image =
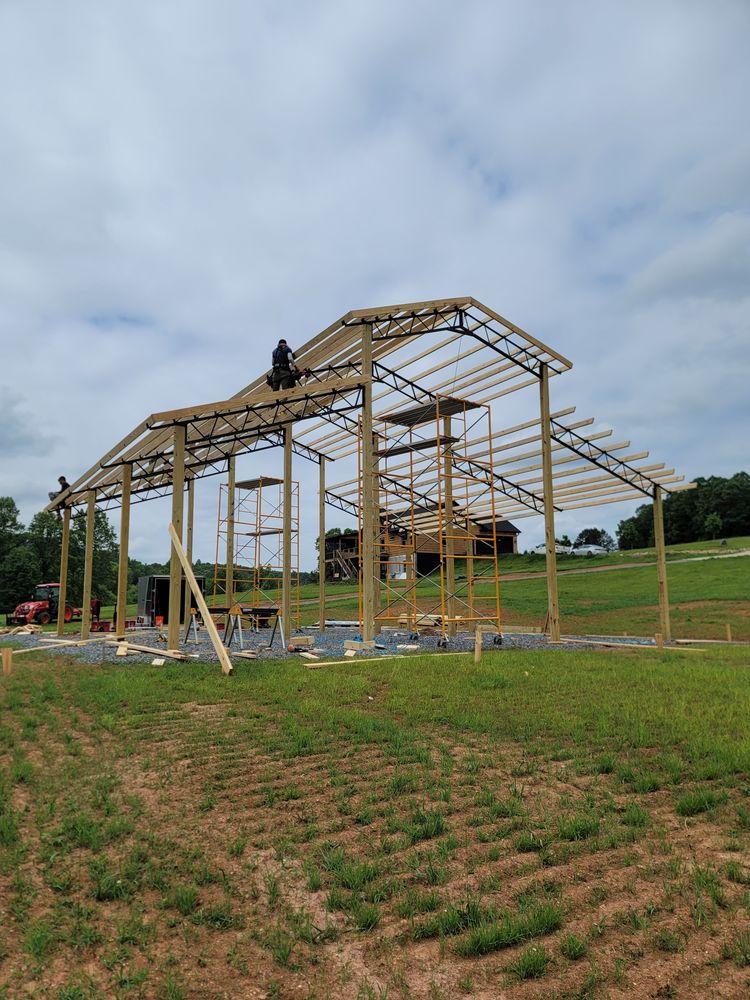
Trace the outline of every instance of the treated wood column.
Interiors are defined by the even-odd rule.
[[[659,597],[660,621],[660,630],[664,641],[671,641],[671,627],[667,575],[666,555],[664,533],[662,491],[661,487],[655,485],[653,495],[653,517]]]
[[[226,544],[226,584],[225,588],[227,604],[230,608],[234,602],[234,556],[235,534],[235,456],[229,456],[228,463],[227,516],[226,529],[227,533]]]
[[[288,644],[292,629],[292,540],[292,471],[293,425],[289,424],[283,429],[283,511],[282,534],[282,597],[281,608],[284,633],[284,638]]]
[[[548,379],[549,375],[547,365],[542,363],[540,377],[540,414],[542,451],[545,534],[549,629],[550,640],[557,643],[560,639],[560,629],[555,540],[553,480],[552,474],[551,431]]]
[[[195,512],[195,479],[190,478],[187,482],[188,507],[185,525],[185,557],[192,568],[193,562],[193,519]],[[185,637],[186,639],[190,621],[190,609],[199,607],[193,598],[193,593],[186,578],[182,586],[182,605],[184,612]]]
[[[175,425],[173,436],[172,512],[171,523],[178,538],[182,543],[183,529],[183,517],[185,478],[185,454],[186,432],[184,425]],[[168,613],[168,635],[167,640],[169,649],[178,649],[180,644],[180,611],[182,587],[182,567],[178,553],[172,544],[170,564],[170,583]]]
[[[95,517],[96,507],[96,490],[89,490],[87,494],[86,529],[84,560],[84,570],[82,604],[81,638],[88,638],[91,624],[91,608]]]
[[[59,579],[57,635],[64,636],[64,618],[67,595],[67,580],[68,574],[71,509],[66,506],[63,512],[62,534],[61,541],[61,553]]]
[[[455,618],[456,612],[455,592],[456,588],[455,565],[455,532],[453,503],[452,448],[448,440],[443,448],[441,457],[444,488],[443,494],[445,511],[444,520],[445,586],[447,591],[445,605],[447,618],[446,633],[451,636],[455,636],[457,629]],[[452,431],[452,422],[450,416],[442,417],[444,439],[449,439]]]
[[[365,324],[361,327],[362,339],[362,376],[365,381],[362,391],[362,508],[360,515],[362,526],[362,550],[360,554],[362,589],[362,636],[365,641],[373,640],[375,632],[374,621],[375,614],[376,580],[375,576],[377,499],[373,472],[375,463],[373,433],[372,386],[372,325]]]
[[[131,494],[132,476],[132,465],[128,463],[123,466],[122,491],[122,499],[120,527],[117,594],[116,609],[116,636],[121,637],[125,635],[125,625],[127,601],[128,575],[128,560]]]
[[[321,633],[325,632],[326,611],[325,607],[326,587],[326,550],[325,539],[326,529],[325,506],[325,485],[326,481],[325,458],[321,454],[319,468],[319,629]]]
[[[195,479],[191,477],[188,481],[187,492],[187,510],[186,539],[185,552],[187,559],[191,566],[193,561],[193,537],[194,515],[195,485]]]

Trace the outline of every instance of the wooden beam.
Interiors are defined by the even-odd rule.
[[[63,514],[59,582],[57,632],[58,636],[64,636],[65,620],[65,608],[67,600],[67,587],[71,514],[71,507],[65,507]]]
[[[192,567],[193,561],[193,541],[194,519],[195,485],[195,478],[191,477],[188,481],[187,494],[188,501],[187,508],[186,543],[185,548],[188,561]]]
[[[226,560],[225,593],[228,606],[234,604],[234,562],[235,540],[235,529],[236,475],[235,458],[232,454],[228,459],[227,465],[228,475],[227,501],[226,538]]]
[[[451,441],[452,437],[452,426],[451,413],[442,417],[443,431],[447,442],[442,449],[442,454],[438,460],[442,462],[444,521],[443,526],[445,555],[446,559],[445,574],[446,599],[445,604],[448,621],[446,631],[449,636],[455,636],[457,629],[455,618],[456,614],[455,588],[455,561],[453,493],[453,466]]]
[[[326,458],[321,455],[319,469],[319,631],[324,634],[326,616],[325,609],[326,587],[326,528],[325,505],[326,477]]]
[[[132,469],[132,465],[126,464],[123,468],[119,548],[117,596],[116,605],[116,636],[124,636],[125,632],[128,580],[128,563]]]
[[[539,382],[540,398],[540,416],[542,443],[544,512],[548,603],[549,631],[551,641],[556,642],[560,640],[560,626],[556,560],[552,463],[551,429],[549,395],[549,375],[547,364],[542,364]]]
[[[653,493],[653,517],[657,570],[661,633],[665,641],[671,641],[671,628],[668,589],[663,517],[662,488],[656,484]]]
[[[292,628],[292,509],[293,501],[292,478],[293,437],[292,426],[287,426],[283,432],[284,443],[283,450],[283,500],[282,575],[282,599],[281,603],[282,619],[285,639],[288,643]]]
[[[265,408],[276,409],[280,404],[284,406],[312,398],[325,397],[335,392],[340,393],[353,392],[362,386],[362,378],[358,377],[336,377],[278,392],[267,390],[254,391],[246,400],[240,397],[155,413],[148,418],[147,424],[167,424],[179,421],[193,422],[239,409],[255,410]],[[286,420],[293,419],[293,411],[289,411]],[[278,422],[284,422],[283,415]]]
[[[363,378],[366,382],[363,392],[361,421],[362,475],[362,507],[361,516],[362,534],[361,571],[362,587],[362,635],[364,640],[372,640],[374,636],[375,588],[375,538],[373,511],[377,506],[376,485],[373,474],[374,456],[373,433],[372,386],[372,325],[365,324],[360,327],[362,347],[361,361]]]
[[[183,526],[183,512],[185,481],[185,454],[186,432],[185,426],[179,424],[174,426],[173,435],[172,496],[172,518],[171,523],[181,547]],[[179,648],[181,627],[180,614],[182,584],[181,561],[173,547],[170,560],[170,583],[168,609],[168,648],[173,649]]]
[[[7,646],[3,646],[1,651],[2,655],[2,674],[8,677],[12,672],[13,649]]]
[[[233,673],[233,669],[230,657],[220,638],[210,612],[182,546],[174,525],[170,523],[168,529],[172,543],[172,551],[176,556],[181,566],[194,599],[203,619],[204,624],[221,665],[222,673],[229,675]]]
[[[83,584],[82,607],[81,639],[88,638],[91,624],[91,611],[93,560],[94,535],[96,504],[96,490],[88,490],[87,495],[86,532],[84,559],[84,571]]]

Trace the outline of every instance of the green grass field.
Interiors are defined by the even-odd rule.
[[[715,646],[707,652],[488,651],[477,666],[470,656],[448,655],[333,664],[313,671],[292,660],[241,664],[229,680],[203,664],[87,666],[62,657],[24,656],[0,682],[0,997],[102,998],[119,997],[452,998],[741,997],[750,989],[750,671],[744,647]]]
[[[656,573],[653,548],[614,553],[599,557],[558,556],[559,588],[562,627],[565,634],[606,634],[653,635],[659,628]],[[750,555],[716,559],[703,557],[750,549],[750,538],[733,538],[722,548],[718,542],[700,542],[668,547],[669,565],[668,576],[674,637],[723,639],[730,624],[734,638],[750,640]],[[508,624],[539,627],[543,624],[547,605],[544,556],[523,554],[501,558],[501,619]],[[327,584],[326,617],[331,618],[357,619],[359,610],[356,582],[336,582]],[[308,626],[319,619],[318,584],[300,586],[300,623]],[[421,580],[417,589],[422,610],[439,610],[439,578]],[[486,611],[491,614],[494,583],[478,582],[475,591],[486,600]],[[102,616],[111,619],[113,607],[103,607]],[[73,623],[65,631],[76,632],[81,627]],[[516,574],[528,575],[528,579],[511,579]],[[130,605],[128,615],[136,614],[136,605]],[[459,577],[464,566],[459,562],[456,569]]]

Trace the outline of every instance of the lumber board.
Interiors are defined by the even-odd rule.
[[[155,654],[177,660],[188,660],[190,657],[186,654],[178,650],[165,650],[155,647],[127,642],[128,651],[134,651]],[[118,640],[109,640],[108,644],[118,647],[123,640]]]
[[[672,646],[663,646],[660,648],[654,645],[635,643],[627,643],[612,641],[594,640],[562,637],[561,639],[555,642],[548,640],[548,645],[570,643],[601,646],[618,649],[622,648],[629,649],[635,649],[660,652],[674,652],[678,651],[683,652],[690,652],[690,650],[679,650]]]
[[[188,562],[180,540],[171,522],[168,528],[174,550],[177,554],[199,610],[222,668],[222,672],[226,675],[231,675],[233,671],[231,660],[227,651],[221,640],[203,595],[198,585],[191,566]]]

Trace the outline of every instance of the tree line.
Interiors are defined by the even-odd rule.
[[[18,603],[28,597],[37,583],[57,582],[59,577],[62,531],[62,522],[54,513],[38,512],[26,527],[21,523],[19,509],[11,497],[0,497],[0,612],[12,611]],[[92,593],[105,604],[113,603],[116,596],[118,548],[113,529],[103,511],[96,511],[94,529],[94,543]],[[82,593],[86,527],[84,517],[76,517],[71,520],[67,601],[71,604],[80,604]]]
[[[663,504],[664,529],[666,545],[750,534],[750,474],[739,472],[728,478],[714,476],[696,479],[696,488],[666,495]],[[635,515],[620,522],[617,529],[617,539],[620,550],[654,546],[652,503],[637,508]]]
[[[32,592],[36,584],[59,581],[62,534],[62,522],[54,513],[42,512],[35,514],[27,526],[22,524],[18,507],[11,497],[0,497],[0,614],[11,611]],[[106,606],[116,601],[119,547],[114,530],[103,510],[95,512],[92,578],[92,594]],[[71,519],[68,566],[67,602],[79,606],[82,598],[85,543],[85,516],[76,516]],[[143,562],[131,557],[128,561],[128,604],[136,603],[138,577],[150,575],[168,575],[169,562]],[[205,576],[207,592],[212,590],[215,568],[213,563],[198,560],[192,564],[196,576]],[[319,574],[315,571],[299,573],[299,583],[317,582]],[[280,577],[280,572],[265,570],[264,577]],[[220,565],[218,571],[220,579],[226,576],[225,567]],[[273,586],[273,580],[266,585]]]

